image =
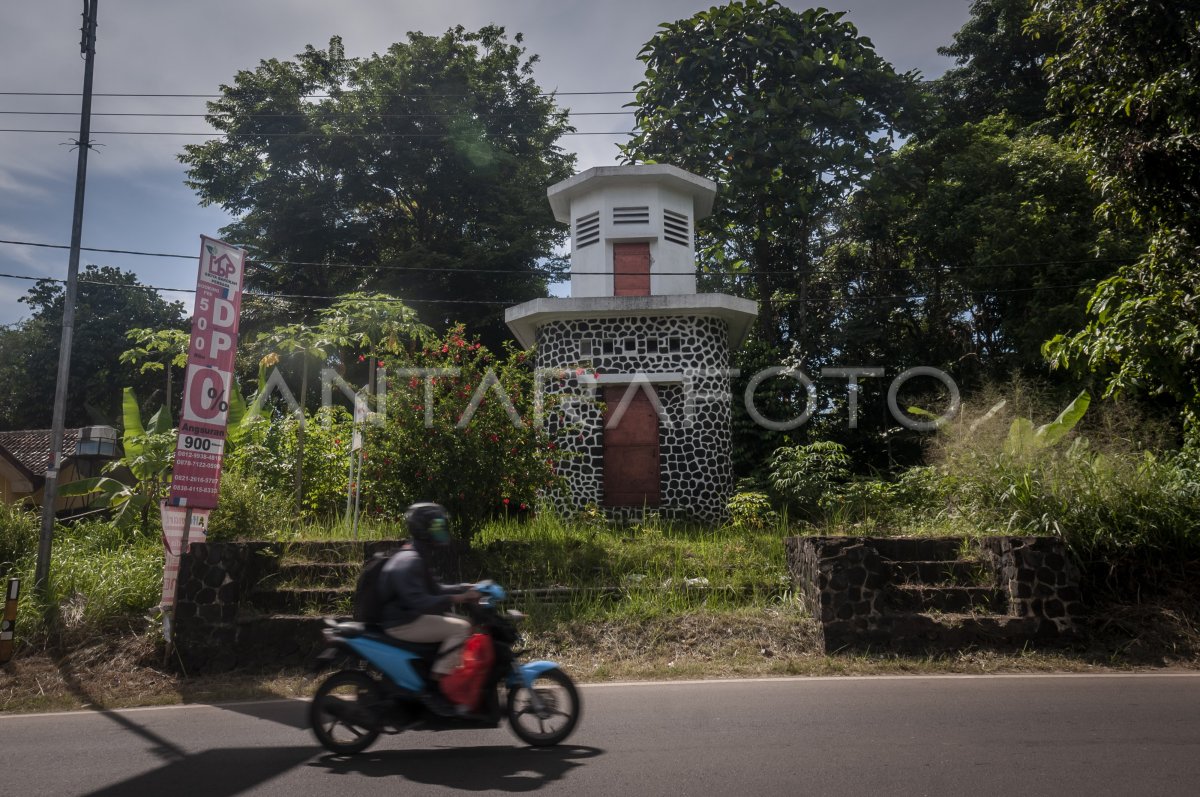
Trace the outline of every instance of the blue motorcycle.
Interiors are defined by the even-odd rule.
[[[410,730],[443,730],[470,727],[497,727],[505,716],[516,736],[532,746],[551,746],[561,743],[572,733],[580,717],[581,705],[577,688],[570,677],[552,661],[519,662],[516,648],[522,641],[517,625],[523,615],[514,611],[501,612],[497,605],[507,597],[503,588],[492,582],[482,582],[474,587],[483,596],[478,604],[467,607],[475,630],[490,635],[495,658],[483,684],[483,695],[476,713],[444,718],[427,709],[422,697],[437,686],[429,680],[430,667],[437,654],[438,645],[405,642],[388,636],[376,627],[356,622],[327,622],[324,634],[328,646],[318,659],[327,662],[343,660],[349,665],[332,674],[319,686],[310,705],[309,720],[316,737],[325,748],[338,755],[352,755],[368,748],[382,733],[392,734]]]

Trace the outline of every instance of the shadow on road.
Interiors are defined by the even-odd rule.
[[[309,703],[300,699],[286,700],[276,698],[268,700],[238,703],[211,703],[211,708],[235,713],[261,720],[272,722],[299,730],[308,730],[309,724],[307,715]]]
[[[597,748],[567,745],[546,748],[498,746],[412,750],[390,750],[370,751],[351,758],[328,755],[309,763],[310,767],[325,768],[330,774],[341,775],[352,773],[369,777],[389,777],[398,779],[397,787],[403,787],[405,782],[442,786],[463,791],[483,791],[530,792],[561,779],[570,771],[582,765],[583,760],[601,755],[605,752]],[[326,784],[323,790],[330,794],[336,781]]]
[[[89,793],[89,797],[127,797],[131,795],[145,795],[164,794],[173,797],[227,797],[249,791],[299,765],[314,755],[315,749],[311,744],[299,747],[216,749],[188,755],[169,762],[155,769]]]

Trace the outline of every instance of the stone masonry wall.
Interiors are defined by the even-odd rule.
[[[1068,632],[1085,612],[1079,587],[1080,572],[1058,540],[1052,538],[992,537],[984,539],[982,546],[998,579],[998,583],[1007,590],[1011,615],[1018,617],[1039,618],[1051,623],[1060,631]]]
[[[307,645],[296,646],[297,628],[318,618],[266,618],[250,610],[251,598],[262,582],[280,571],[285,559],[332,562],[362,562],[376,553],[394,550],[402,543],[398,540],[364,542],[326,543],[226,542],[193,543],[181,559],[175,617],[175,643],[187,672],[228,670],[236,666],[278,663],[308,654]],[[460,544],[434,554],[431,565],[447,583],[458,582],[464,569],[468,569],[469,549]],[[312,637],[312,628],[305,628],[302,633]]]
[[[720,522],[726,518],[726,503],[733,489],[730,421],[728,330],[726,322],[713,318],[676,316],[561,320],[545,323],[537,332],[537,366],[544,369],[563,369],[564,378],[546,381],[548,429],[557,437],[562,453],[556,465],[569,483],[569,493],[551,496],[559,511],[568,512],[603,503],[603,417],[596,383],[585,378],[592,374],[647,374],[666,416],[660,424],[661,515]],[[642,508],[616,507],[606,510],[610,517],[636,520]],[[654,384],[654,374],[682,374],[683,384]]]
[[[807,608],[821,626],[826,652],[859,648],[918,650],[932,647],[1003,646],[1071,638],[1085,614],[1079,590],[1079,574],[1059,540],[1052,538],[991,537],[981,540],[976,586],[919,586],[921,598],[938,597],[938,591],[963,593],[1000,592],[1006,611],[967,611],[951,617],[948,613],[901,608],[896,594],[912,599],[912,585],[901,573],[913,572],[917,563],[936,572],[941,566],[949,573],[956,565],[958,540],[881,539],[833,537],[792,537],[786,541],[788,568]]]

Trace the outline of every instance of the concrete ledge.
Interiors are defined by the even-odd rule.
[[[720,318],[728,323],[730,349],[735,348],[745,337],[758,313],[757,302],[724,294],[699,293],[695,294],[615,297],[539,298],[505,309],[505,322],[523,347],[534,345],[537,327],[549,322],[580,317],[605,318],[629,316],[703,316]]]

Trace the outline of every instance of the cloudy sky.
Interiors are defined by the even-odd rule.
[[[201,208],[183,181],[183,170],[176,157],[184,145],[204,138],[163,133],[205,133],[204,98],[104,96],[138,94],[212,94],[239,69],[252,69],[261,58],[289,58],[309,43],[324,48],[332,34],[342,35],[347,57],[380,52],[412,30],[435,34],[460,23],[471,30],[492,22],[524,35],[528,51],[541,57],[535,76],[544,88],[561,92],[561,103],[575,112],[620,110],[626,96],[574,93],[628,91],[642,76],[636,54],[661,22],[684,18],[711,5],[697,0],[340,0],[100,0],[92,141],[100,145],[89,157],[83,247],[189,254],[198,253],[200,233],[214,235],[229,218],[218,208]],[[0,154],[0,239],[66,245],[70,239],[76,158],[70,143],[77,136],[83,63],[79,50],[81,0],[7,0],[0,8]],[[952,64],[935,53],[968,18],[969,0],[847,0],[825,4],[842,11],[899,71],[916,70],[934,78]],[[616,163],[615,131],[630,129],[631,116],[581,116],[573,121],[579,131],[607,134],[571,136],[564,144],[579,155],[579,169]],[[135,270],[144,284],[184,288],[195,282],[195,265],[186,260],[84,252],[81,261]],[[0,274],[63,278],[67,271],[67,251],[0,243]],[[32,283],[0,276],[0,325],[27,316],[27,307],[17,301]],[[154,135],[118,135],[111,131],[149,131]],[[131,114],[196,114],[197,116],[121,116]],[[796,10],[815,4],[786,0]],[[190,297],[175,293],[168,296],[190,303]],[[67,132],[6,132],[15,129]]]

